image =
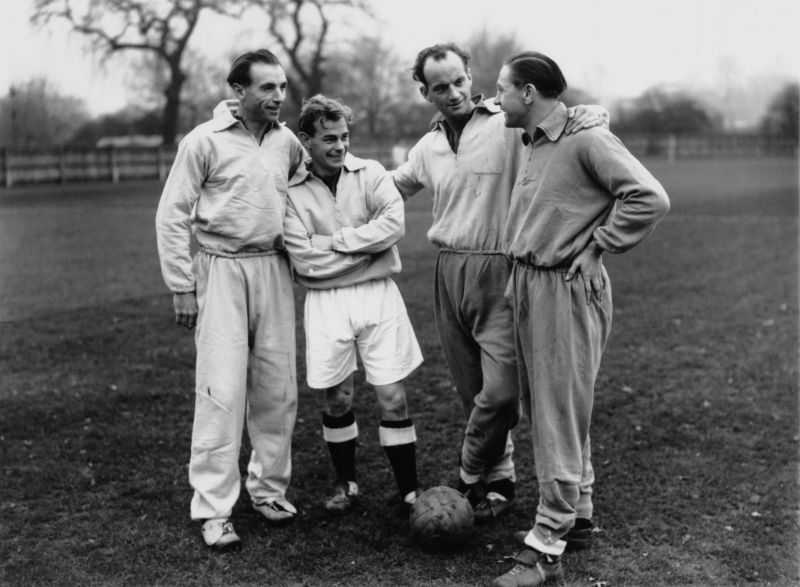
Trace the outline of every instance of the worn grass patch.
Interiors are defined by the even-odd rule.
[[[377,404],[361,378],[357,379],[360,484],[366,496],[359,510],[344,519],[327,518],[320,503],[333,475],[320,427],[321,398],[307,389],[300,364],[300,399],[290,499],[300,508],[300,518],[287,528],[268,528],[241,496],[233,520],[245,543],[241,551],[223,555],[207,552],[187,512],[191,494],[186,475],[193,405],[193,346],[191,334],[173,327],[170,296],[150,289],[159,279],[150,257],[129,254],[134,245],[152,253],[152,185],[136,186],[122,206],[74,189],[58,197],[16,192],[0,196],[0,216],[27,228],[0,232],[4,263],[13,257],[9,233],[24,241],[25,288],[2,287],[5,323],[0,328],[0,583],[11,585],[485,585],[509,567],[502,557],[513,552],[511,532],[530,526],[537,497],[527,424],[517,427],[519,487],[516,507],[504,521],[479,528],[461,551],[425,553],[410,540],[406,522],[391,516],[394,483],[377,440]],[[607,259],[614,290],[615,326],[598,381],[592,437],[595,469],[596,542],[591,552],[564,557],[568,585],[793,585],[798,583],[798,384],[797,166],[789,161],[651,163],[671,194],[674,208],[652,239],[627,255]],[[418,428],[420,477],[427,487],[454,480],[463,418],[438,345],[431,309],[434,253],[424,241],[430,203],[422,197],[409,202],[409,234],[403,243],[404,273],[398,278],[427,361],[409,380],[410,406]],[[42,230],[37,220],[52,222],[53,206],[63,218],[86,219],[80,230],[61,236]],[[47,281],[48,296],[41,295],[41,278],[65,273],[62,258],[76,259],[65,288]],[[22,232],[63,243],[36,251]],[[131,260],[123,279],[115,275],[122,258]],[[68,198],[83,202],[73,218]],[[246,438],[240,467],[245,471]],[[84,207],[95,210],[90,223]]]

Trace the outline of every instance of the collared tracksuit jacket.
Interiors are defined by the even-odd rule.
[[[241,490],[238,459],[245,416],[253,450],[248,467],[247,488],[253,501],[283,500],[291,474],[290,447],[296,412],[295,338],[293,286],[284,248],[283,228],[288,180],[306,155],[295,134],[282,125],[274,125],[258,140],[232,115],[224,101],[215,110],[213,119],[196,127],[182,140],[161,197],[156,217],[158,248],[165,283],[175,294],[196,291],[199,310],[196,329],[196,397],[189,476],[194,492],[191,508],[192,519],[228,518]],[[189,250],[193,233],[201,251],[192,259]]]
[[[603,268],[606,285],[601,300],[593,299],[587,304],[582,274],[567,282],[564,277],[574,260],[592,241],[609,253],[622,253],[646,238],[669,209],[669,200],[662,186],[613,134],[604,128],[594,128],[566,136],[567,108],[561,103],[539,124],[533,137],[527,136],[524,161],[513,192],[506,231],[507,249],[514,262],[509,291],[512,303],[522,379],[523,404],[530,417],[540,499],[534,527],[525,542],[541,552],[559,556],[566,545],[562,538],[577,518],[592,518],[589,428],[594,396],[594,383],[611,326],[613,312],[610,282]]]
[[[510,275],[510,264],[504,254],[504,233],[511,193],[523,151],[518,131],[506,128],[503,114],[494,103],[479,100],[462,133],[456,150],[450,145],[441,115],[437,116],[430,131],[410,150],[408,161],[393,172],[395,183],[406,198],[425,188],[433,195],[432,222],[427,238],[439,249],[435,281],[435,316],[445,357],[463,404],[467,425],[460,458],[462,469],[468,474],[488,482],[503,479],[515,480],[512,457],[513,447],[508,430],[515,425],[518,417],[518,386],[511,310],[504,296],[504,289]]]
[[[289,202],[285,227],[287,248],[291,255],[297,281],[310,289],[327,289],[361,283],[394,275],[402,269],[396,242],[404,235],[405,230],[403,202],[389,175],[378,162],[358,158],[348,153],[338,182],[336,198],[333,198],[328,187],[305,167],[299,169],[290,182]],[[313,246],[312,236],[323,237],[331,234],[331,250]]]

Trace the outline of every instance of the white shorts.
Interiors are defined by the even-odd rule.
[[[423,358],[400,292],[392,278],[385,278],[355,285],[324,290],[308,290],[305,301],[306,360],[308,386],[317,389],[327,389],[342,382],[357,369],[357,355],[364,366],[367,382],[372,385],[385,385],[402,380],[422,363]]]

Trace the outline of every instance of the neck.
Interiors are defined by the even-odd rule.
[[[447,122],[451,127],[454,130],[459,134],[460,134],[470,117],[470,116],[475,108],[475,104],[470,100],[467,112],[464,115],[456,117],[449,117],[445,114],[444,117]]]
[[[241,119],[248,131],[259,141],[263,135],[265,131],[272,123],[254,119],[245,116],[241,116]]]
[[[341,168],[326,174],[321,173],[317,167],[312,160],[311,168],[311,172],[324,182],[329,188],[334,195],[336,191],[336,186],[341,172]]]
[[[524,128],[528,135],[533,139],[535,131],[539,124],[549,116],[558,104],[558,100],[546,99],[542,99],[540,98],[531,108]]]

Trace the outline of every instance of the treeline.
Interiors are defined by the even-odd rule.
[[[189,47],[200,16],[263,23],[267,46],[281,57],[291,86],[281,116],[293,128],[303,98],[321,92],[340,98],[354,109],[353,134],[367,140],[417,138],[427,129],[434,109],[421,98],[411,75],[411,63],[403,63],[378,32],[363,34],[377,29],[368,0],[172,0],[155,3],[145,0],[107,0],[89,3],[72,0],[37,0],[30,19],[41,27],[65,22],[105,57],[112,55],[136,74],[130,107],[92,118],[83,100],[62,94],[48,79],[36,78],[14,84],[0,100],[0,147],[21,148],[57,145],[94,146],[104,138],[113,137],[159,137],[162,144],[171,145],[186,131],[210,117],[214,105],[231,94],[224,81],[230,61],[241,51],[232,49],[228,57],[213,63]],[[688,135],[737,130],[798,140],[798,82],[788,82],[768,99],[756,100],[752,107],[762,111],[757,123],[742,124],[731,111],[730,99],[663,86],[650,88],[638,98],[605,105],[612,113],[612,129],[621,134]],[[504,58],[523,47],[513,35],[491,34],[485,29],[457,41],[470,52],[474,91],[493,96],[496,77]],[[562,98],[568,104],[599,102],[590,92],[572,87]]]

